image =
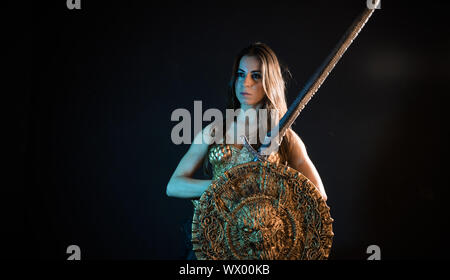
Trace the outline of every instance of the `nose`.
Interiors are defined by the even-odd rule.
[[[249,73],[246,77],[244,81],[244,85],[245,87],[249,87],[253,86],[254,82],[251,76],[251,73]]]

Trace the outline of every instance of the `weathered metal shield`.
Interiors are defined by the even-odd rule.
[[[192,228],[192,237],[193,249],[198,260],[257,260],[261,259],[280,260],[312,260],[328,258],[333,238],[332,225],[333,220],[330,215],[329,208],[312,182],[299,172],[285,165],[266,162],[250,162],[233,167],[212,183],[202,196],[194,212]]]

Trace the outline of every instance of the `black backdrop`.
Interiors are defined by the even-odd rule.
[[[192,214],[190,201],[166,197],[165,190],[168,180],[189,145],[174,145],[170,138],[172,128],[171,113],[179,107],[193,112],[194,100],[202,100],[204,111],[209,108],[224,109],[226,89],[234,55],[250,42],[261,41],[270,45],[294,76],[288,83],[288,105],[364,6],[365,1],[249,2],[191,3],[136,1],[82,1],[82,10],[68,10],[64,1],[34,1],[31,22],[16,45],[28,44],[27,52],[20,59],[22,69],[30,69],[17,86],[27,91],[14,102],[15,156],[9,165],[14,182],[3,189],[3,257],[18,258],[67,259],[66,247],[76,243],[81,249],[83,259],[181,259],[184,252],[182,225]],[[335,233],[331,259],[367,259],[366,248],[371,244],[379,245],[383,259],[403,259],[444,257],[448,248],[445,228],[448,224],[446,204],[448,139],[448,125],[443,121],[448,102],[448,84],[449,43],[443,4],[382,1],[382,8],[376,12],[325,83],[300,116],[293,127],[306,144],[308,151],[322,178],[329,198]]]

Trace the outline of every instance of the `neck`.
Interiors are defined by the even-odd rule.
[[[245,112],[246,110],[250,109],[254,108],[253,109],[257,110],[261,108],[262,108],[263,104],[261,103],[257,103],[259,104],[251,105],[245,104],[241,104],[240,109]]]
[[[261,103],[260,103],[253,105],[241,104],[240,108],[241,110],[241,115],[243,115],[246,111],[250,109],[254,109],[256,112],[263,107],[263,104]]]
[[[256,120],[258,114],[258,110],[264,106],[260,103],[259,103],[255,105],[250,105],[242,104],[240,108],[240,113],[237,118],[240,121],[244,121],[244,118],[247,116],[249,119],[250,124],[254,123]],[[254,109],[256,114],[246,114],[247,110],[249,110],[250,109]]]

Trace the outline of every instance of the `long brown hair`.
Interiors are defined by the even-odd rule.
[[[278,119],[281,119],[287,110],[286,98],[285,93],[286,87],[279,61],[273,50],[265,44],[260,42],[256,42],[251,44],[240,51],[235,57],[232,70],[230,82],[228,88],[228,99],[226,108],[235,110],[240,108],[240,103],[236,96],[235,87],[235,83],[237,78],[236,74],[238,70],[241,59],[245,56],[252,56],[257,58],[260,62],[261,66],[262,80],[263,88],[266,94],[261,109],[276,109],[278,112]],[[281,162],[285,164],[288,159],[289,147],[292,131],[290,127],[284,136],[278,151],[281,158]],[[209,176],[211,175],[211,170],[208,156],[209,150],[205,158],[203,166],[204,173]],[[257,144],[251,145],[257,150],[261,145],[259,137],[257,137]],[[271,130],[271,123],[270,114],[268,114],[268,120],[267,129]],[[284,71],[290,75],[289,71],[285,67]],[[226,129],[226,118],[223,124]]]

